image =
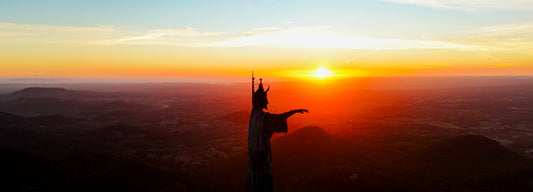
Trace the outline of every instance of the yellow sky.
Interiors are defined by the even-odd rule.
[[[282,77],[296,77],[304,75],[320,66],[324,66],[333,71],[347,76],[400,75],[481,75],[516,74],[520,75],[532,73],[531,56],[523,53],[508,51],[491,51],[443,49],[434,49],[358,50],[335,48],[281,47],[265,46],[224,48],[220,47],[198,47],[192,48],[161,45],[30,45],[23,44],[0,48],[3,66],[0,75],[4,77],[179,77],[236,76],[247,75],[252,70],[262,70],[264,75]]]

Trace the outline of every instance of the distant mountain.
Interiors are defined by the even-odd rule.
[[[130,102],[126,99],[133,96],[127,93],[100,92],[84,91],[77,91],[61,88],[30,87],[5,95],[0,95],[0,112],[6,112],[19,115],[28,116],[57,115],[85,117],[89,116],[102,117],[113,120],[117,118],[113,114],[118,111],[135,112],[142,112],[148,109],[149,104],[142,104],[135,102]],[[118,113],[118,117],[125,116]]]
[[[25,88],[21,90],[19,90],[9,94],[7,95],[14,97],[70,97],[79,95],[79,92],[62,88],[37,87],[28,87],[30,88]]]

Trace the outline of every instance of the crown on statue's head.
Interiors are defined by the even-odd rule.
[[[260,107],[264,106],[266,109],[266,104],[268,104],[267,94],[268,90],[269,92],[270,86],[265,90],[263,85],[262,78],[259,79],[260,82],[258,87],[257,90],[254,90],[254,81],[255,79],[252,72],[252,103],[254,107]]]
[[[262,81],[262,78],[260,78],[260,81],[258,89],[254,92],[256,93],[260,93],[262,92],[266,93],[268,92],[270,87],[265,91],[264,88]]]

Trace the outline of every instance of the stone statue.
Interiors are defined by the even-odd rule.
[[[263,87],[262,79],[260,79],[260,83],[257,91],[254,91],[254,77],[252,71],[252,100],[253,108],[251,112],[249,123],[248,146],[248,178],[247,191],[250,192],[269,192],[273,191],[272,165],[271,158],[271,148],[270,139],[273,134],[277,132],[287,132],[287,118],[297,113],[309,112],[305,109],[298,109],[280,114],[271,114],[262,110],[267,108],[268,101],[267,96],[267,92],[269,91],[270,87],[265,91]]]

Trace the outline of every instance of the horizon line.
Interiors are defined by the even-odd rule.
[[[237,83],[245,83],[249,82],[250,77],[240,76],[236,76],[232,77],[164,77],[166,78],[158,77],[0,77],[0,84],[80,84],[85,84],[92,83],[96,84],[117,83],[124,84],[147,83],[199,83],[214,84]],[[475,74],[467,75],[463,74],[455,75],[429,75],[396,75],[374,76],[364,76],[342,77],[334,77],[330,79],[347,79],[370,78],[406,78],[410,77],[429,78],[464,77],[496,77],[533,78],[533,75],[515,74],[500,74],[496,75],[492,74]],[[285,78],[266,76],[264,77],[270,79],[269,82],[280,82],[301,81],[305,78]]]

